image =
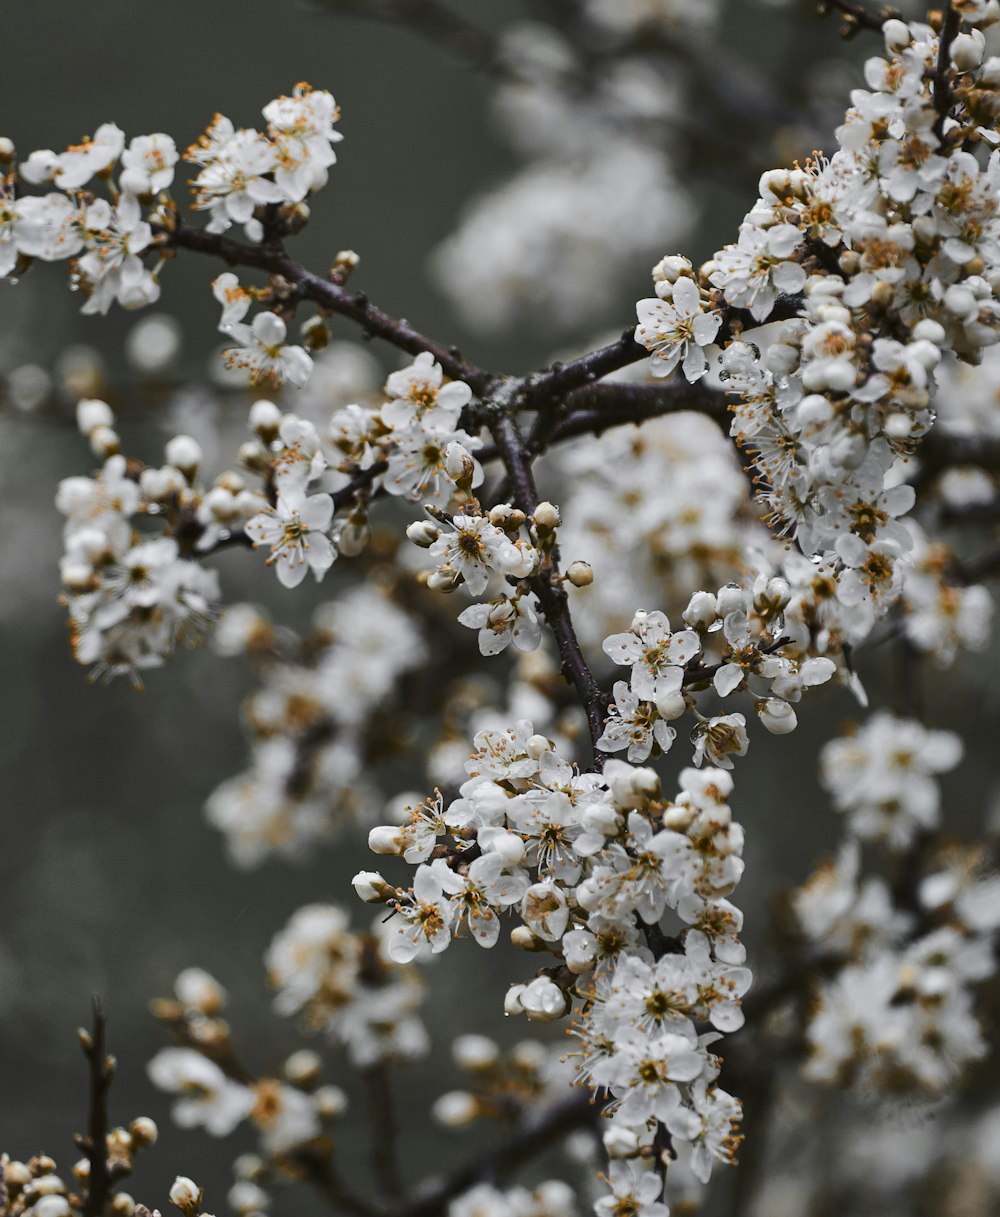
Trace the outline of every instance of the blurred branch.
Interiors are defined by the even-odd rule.
[[[403,1192],[398,1159],[396,1140],[398,1132],[398,1124],[388,1068],[385,1061],[380,1061],[363,1071],[368,1090],[371,1128],[372,1162],[376,1178],[392,1201],[398,1201]]]
[[[495,1149],[449,1174],[429,1179],[418,1186],[413,1200],[396,1208],[392,1217],[440,1217],[445,1211],[449,1202],[480,1182],[492,1180],[536,1156],[571,1132],[588,1124],[597,1118],[598,1109],[588,1093],[574,1094],[554,1104],[534,1118],[524,1120],[513,1134]]]
[[[845,19],[843,33],[844,37],[851,37],[861,29],[866,29],[880,33],[884,23],[891,18],[898,18],[902,16],[897,8],[882,8],[877,15],[870,12],[860,3],[856,3],[851,0],[820,0],[817,11],[825,17],[834,11],[841,13]]]
[[[387,24],[395,23],[406,27],[423,39],[434,44],[435,48],[453,55],[470,67],[505,73],[497,41],[486,31],[437,0],[318,0],[322,7],[356,18]]]

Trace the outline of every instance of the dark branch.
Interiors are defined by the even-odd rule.
[[[172,227],[157,223],[153,228],[160,249],[185,249],[214,256],[230,265],[255,268],[280,276],[296,289],[298,296],[355,322],[367,333],[413,355],[428,350],[450,378],[465,380],[478,395],[487,388],[493,377],[482,369],[464,360],[453,347],[443,347],[417,330],[406,320],[393,317],[371,304],[363,293],[350,293],[342,286],[307,270],[275,245],[252,245],[183,224]]]
[[[590,1123],[598,1116],[598,1110],[588,1093],[576,1093],[551,1106],[538,1117],[524,1122],[516,1132],[490,1153],[459,1168],[451,1174],[430,1179],[419,1186],[412,1201],[396,1209],[393,1217],[437,1217],[445,1211],[449,1202],[481,1181],[494,1179],[535,1156],[573,1131]]]
[[[89,1108],[87,1137],[78,1139],[78,1143],[85,1153],[89,1164],[84,1217],[102,1217],[110,1195],[111,1183],[108,1169],[107,1140],[109,1121],[107,1106],[108,1094],[114,1070],[114,1061],[106,1052],[106,1015],[100,1000],[94,997],[92,1011],[92,1029],[89,1033],[81,1029],[79,1035],[81,1046],[89,1064]]]
[[[822,0],[818,7],[821,14],[826,15],[835,10],[845,16],[845,36],[849,37],[861,29],[866,29],[880,33],[885,22],[892,17],[900,17],[899,9],[883,8],[878,15],[871,13],[861,3],[855,3],[850,0]]]
[[[950,58],[951,47],[960,30],[961,18],[958,12],[948,0],[939,37],[938,58],[933,80],[934,103],[938,116],[934,126],[934,131],[939,140],[943,139],[945,123],[952,105],[952,76]]]
[[[530,579],[530,587],[537,597],[548,624],[554,635],[565,679],[573,685],[587,716],[594,753],[594,768],[602,769],[605,757],[595,746],[603,731],[605,697],[587,663],[574,629],[566,590],[557,577],[558,552],[554,550],[542,572]],[[539,501],[531,467],[531,459],[516,421],[510,413],[499,413],[490,425],[499,455],[504,464],[514,504],[527,514],[533,513]]]

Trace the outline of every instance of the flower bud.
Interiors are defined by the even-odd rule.
[[[497,853],[507,866],[518,866],[524,859],[526,850],[524,840],[516,833],[498,831],[496,835],[491,838],[489,848],[490,852]]]
[[[546,531],[556,530],[561,524],[561,517],[558,507],[546,500],[537,505],[533,513],[533,518],[537,527]]]
[[[938,347],[943,347],[947,340],[946,331],[940,323],[930,318],[924,318],[915,325],[911,333],[915,341],[929,342]]]
[[[478,1105],[474,1096],[468,1092],[454,1091],[440,1096],[433,1105],[431,1110],[435,1119],[444,1126],[453,1128],[465,1126],[473,1121],[478,1113]]]
[[[546,946],[545,942],[526,925],[519,925],[512,929],[510,935],[511,944],[518,949],[535,952],[545,950]]]
[[[9,164],[13,162],[16,156],[16,149],[12,140],[8,137],[0,137],[0,164]]]
[[[387,825],[374,827],[370,832],[368,839],[369,849],[376,854],[385,856],[400,855],[406,846],[398,829]]]
[[[90,431],[89,436],[90,448],[94,455],[100,459],[105,459],[120,452],[120,440],[117,434],[111,427],[104,425],[98,425]]]
[[[191,967],[182,971],[176,978],[174,987],[179,1001],[187,1007],[195,1009],[206,1015],[215,1015],[223,1009],[226,999],[225,991],[218,981],[203,969]]]
[[[169,1192],[169,1201],[191,1217],[196,1214],[201,1202],[203,1191],[189,1177],[177,1176]]]
[[[546,752],[551,751],[553,746],[550,740],[546,737],[540,734],[534,734],[526,741],[526,750],[527,754],[531,759],[536,760],[540,759]]]
[[[269,444],[277,437],[283,413],[273,401],[262,399],[255,402],[251,407],[248,420],[250,429],[254,431],[264,443]]]
[[[883,24],[882,32],[887,50],[891,52],[899,52],[911,44],[912,36],[909,27],[905,22],[899,19],[890,19]]]
[[[538,977],[527,985],[520,997],[521,1008],[530,1020],[546,1022],[556,1020],[564,1016],[567,1010],[567,1003],[565,995],[559,987],[547,977]]]
[[[67,1199],[64,1195],[50,1194],[41,1196],[31,1207],[32,1217],[69,1217],[71,1210]]]
[[[199,444],[192,437],[185,435],[179,435],[171,439],[167,444],[165,450],[165,458],[167,463],[180,470],[189,480],[193,480],[202,461],[202,450]]]
[[[459,573],[447,567],[443,567],[431,572],[426,581],[426,586],[432,590],[437,590],[446,593],[454,592],[460,585],[460,577]]]
[[[756,710],[762,724],[771,734],[782,735],[792,732],[797,727],[797,719],[794,709],[788,702],[775,698],[769,698],[757,704]]]
[[[114,1217],[133,1217],[136,1207],[136,1203],[133,1197],[129,1194],[125,1192],[118,1192],[111,1198],[111,1210]]]
[[[712,593],[707,591],[699,591],[694,593],[682,615],[684,621],[689,627],[697,629],[707,629],[717,620],[718,604],[716,596]]]
[[[471,1072],[481,1072],[492,1068],[499,1060],[499,1047],[493,1040],[486,1036],[474,1034],[466,1034],[455,1038],[452,1047],[452,1055],[457,1065],[464,1070]]]
[[[83,435],[88,436],[99,426],[111,428],[114,422],[114,414],[109,405],[100,399],[82,399],[77,403],[76,412],[76,419],[78,428]]]
[[[366,903],[379,904],[385,902],[386,898],[392,895],[395,890],[378,872],[370,871],[359,871],[352,880],[352,885],[359,898]]]
[[[142,1116],[132,1121],[129,1129],[132,1139],[133,1147],[137,1150],[153,1145],[158,1140],[158,1127],[152,1119]]]
[[[338,1086],[327,1084],[316,1089],[313,1095],[316,1111],[320,1118],[327,1121],[335,1119],[342,1115],[347,1108],[348,1102],[346,1093]]]
[[[508,988],[507,992],[504,999],[504,1015],[511,1016],[523,1014],[522,996],[526,988],[525,984],[515,984]]]
[[[717,597],[717,612],[719,617],[723,619],[733,612],[743,611],[745,607],[745,600],[743,590],[736,584],[730,583],[719,589]]]
[[[566,578],[574,587],[581,588],[589,586],[593,583],[594,575],[592,565],[579,559],[570,564],[566,571]]]
[[[142,471],[139,482],[143,495],[152,502],[162,503],[185,490],[186,484],[183,476],[179,470],[170,465],[157,469],[147,468]]]
[[[407,537],[413,544],[425,549],[433,545],[440,535],[440,529],[434,524],[428,520],[418,520],[411,523],[406,530]]]
[[[614,1123],[604,1133],[602,1138],[604,1149],[610,1159],[624,1159],[633,1157],[638,1153],[639,1143],[637,1135],[629,1128]]]
[[[321,1059],[315,1051],[308,1049],[301,1049],[291,1054],[284,1063],[284,1073],[289,1082],[298,1087],[310,1088],[316,1084],[319,1079],[322,1069]]]
[[[679,718],[685,713],[687,706],[683,693],[677,691],[660,696],[656,700],[656,709],[660,717],[669,721]]]
[[[980,30],[973,30],[969,33],[961,33],[956,36],[952,43],[950,50],[950,60],[958,72],[966,72],[974,70],[979,67],[983,60],[985,53],[985,37]]]

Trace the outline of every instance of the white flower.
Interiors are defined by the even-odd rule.
[[[181,1096],[174,1105],[172,1114],[176,1123],[183,1128],[203,1127],[212,1136],[227,1136],[249,1115],[254,1103],[253,1095],[248,1088],[227,1078],[218,1066],[191,1048],[168,1048],[160,1051],[149,1063],[147,1071],[152,1082],[161,1089]]]
[[[451,575],[455,579],[461,578],[472,595],[481,594],[486,588],[491,570],[521,579],[533,571],[537,561],[537,551],[525,542],[516,543],[484,516],[456,515],[450,522],[452,531],[443,534],[429,547],[429,554],[439,565],[438,573]]]
[[[119,184],[122,190],[137,195],[155,194],[169,188],[173,180],[178,155],[175,143],[169,135],[157,134],[133,138],[121,158],[124,169],[119,178]]]
[[[449,946],[454,911],[444,892],[439,874],[429,866],[420,865],[414,877],[412,897],[409,903],[399,903],[397,917],[392,924],[387,949],[390,958],[399,963],[408,963],[427,955],[440,953]]]
[[[451,432],[456,428],[461,411],[472,398],[471,387],[459,380],[444,385],[442,368],[429,352],[421,352],[411,365],[392,373],[386,381],[385,390],[390,399],[380,410],[381,417],[387,425],[395,429],[405,428],[416,422],[426,431]]]
[[[247,369],[251,385],[269,384],[277,389],[285,380],[299,388],[303,387],[311,375],[313,364],[311,358],[303,347],[284,345],[288,330],[283,319],[271,312],[261,312],[254,319],[252,325],[232,321],[227,324],[227,330],[241,345],[240,349],[230,348],[223,352],[227,368]]]
[[[631,688],[639,699],[658,702],[679,691],[683,681],[683,668],[701,649],[701,640],[694,630],[685,630],[672,635],[667,617],[661,612],[646,613],[641,611],[635,615],[629,632],[613,635],[604,640],[603,649],[617,665],[632,665]]]
[[[624,681],[617,681],[613,688],[615,704],[605,724],[605,730],[595,746],[603,751],[614,752],[627,748],[628,761],[641,762],[648,758],[655,742],[663,752],[668,752],[676,735],[676,730],[660,717],[654,705],[640,700]]]
[[[611,1162],[606,1180],[612,1194],[597,1200],[593,1207],[598,1217],[619,1217],[626,1213],[633,1217],[669,1217],[669,1210],[666,1204],[662,1203],[663,1181],[655,1169],[646,1170],[639,1162],[615,1160]]]
[[[268,507],[245,524],[245,532],[256,545],[269,545],[271,550],[267,562],[275,565],[280,583],[289,588],[300,585],[310,568],[319,582],[338,556],[327,533],[333,516],[333,501],[327,493],[306,497],[303,491],[297,492],[290,486],[279,496],[275,508]]]
[[[491,602],[471,605],[459,615],[458,622],[466,627],[479,630],[478,642],[481,654],[488,656],[499,654],[511,643],[520,651],[533,651],[539,646],[541,639],[541,626],[536,612],[538,605],[533,595],[521,595],[511,599],[505,596]]]
[[[712,718],[699,723],[692,734],[692,740],[695,744],[694,764],[700,766],[706,759],[711,764],[727,769],[733,769],[732,756],[742,756],[746,754],[749,744],[744,715],[736,713]]]
[[[709,365],[703,349],[713,342],[721,324],[721,315],[717,312],[704,312],[698,285],[689,277],[681,277],[672,285],[662,285],[672,291],[669,298],[652,298],[639,301],[636,306],[639,323],[635,332],[635,340],[651,352],[650,369],[656,377],[669,375],[682,360],[682,372],[689,382],[695,382],[706,373]]]
[[[765,230],[747,222],[741,229],[738,244],[728,246],[716,256],[717,269],[711,275],[711,282],[721,288],[730,304],[748,309],[756,320],[764,321],[770,313],[779,292],[795,294],[802,290],[807,276],[801,265],[789,259],[803,242],[802,232],[792,224],[778,224]]]

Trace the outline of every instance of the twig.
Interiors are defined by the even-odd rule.
[[[252,245],[183,224],[174,226],[158,223],[152,226],[159,249],[183,249],[215,256],[229,265],[260,269],[281,277],[295,287],[300,297],[311,301],[332,312],[349,318],[371,335],[382,339],[412,355],[428,351],[450,377],[463,380],[478,394],[482,393],[494,378],[486,371],[463,359],[454,347],[443,347],[417,330],[405,319],[393,317],[370,303],[365,294],[348,292],[344,287],[310,272],[275,245]]]
[[[586,661],[575,632],[566,591],[553,577],[556,573],[553,564],[558,563],[558,551],[553,549],[548,567],[530,580],[530,588],[536,595],[556,642],[564,678],[574,686],[586,713],[594,752],[594,767],[601,770],[605,758],[595,745],[603,733],[604,715],[604,695]],[[515,418],[509,412],[500,412],[489,425],[508,477],[513,500],[520,509],[529,514],[537,507],[539,500],[534,481],[529,454]]]
[[[847,19],[847,36],[863,28],[880,33],[884,24],[890,17],[901,15],[897,9],[883,10],[880,15],[871,14],[861,3],[855,3],[850,0],[821,0],[819,10],[823,16],[834,10],[840,12]]]
[[[381,1061],[365,1070],[365,1078],[368,1088],[372,1141],[372,1162],[377,1180],[391,1200],[397,1201],[403,1194],[396,1144],[398,1126],[388,1070],[385,1062]]]
[[[934,132],[939,140],[943,139],[944,127],[952,101],[950,51],[961,25],[961,16],[948,0],[939,37],[938,58],[933,80],[934,104],[938,116],[934,126]]]
[[[482,69],[501,75],[509,75],[496,41],[489,33],[437,0],[321,0],[326,8],[357,18],[377,22],[404,25],[438,49],[455,56],[471,68]]]
[[[89,1064],[89,1098],[88,1135],[77,1139],[77,1144],[85,1152],[89,1165],[84,1213],[84,1217],[102,1217],[109,1198],[111,1185],[107,1157],[107,1137],[109,1122],[107,1106],[108,1094],[114,1071],[114,1059],[106,1054],[106,1015],[100,1000],[95,996],[92,1005],[92,1030],[88,1032],[82,1029],[78,1033],[81,1046]]]

